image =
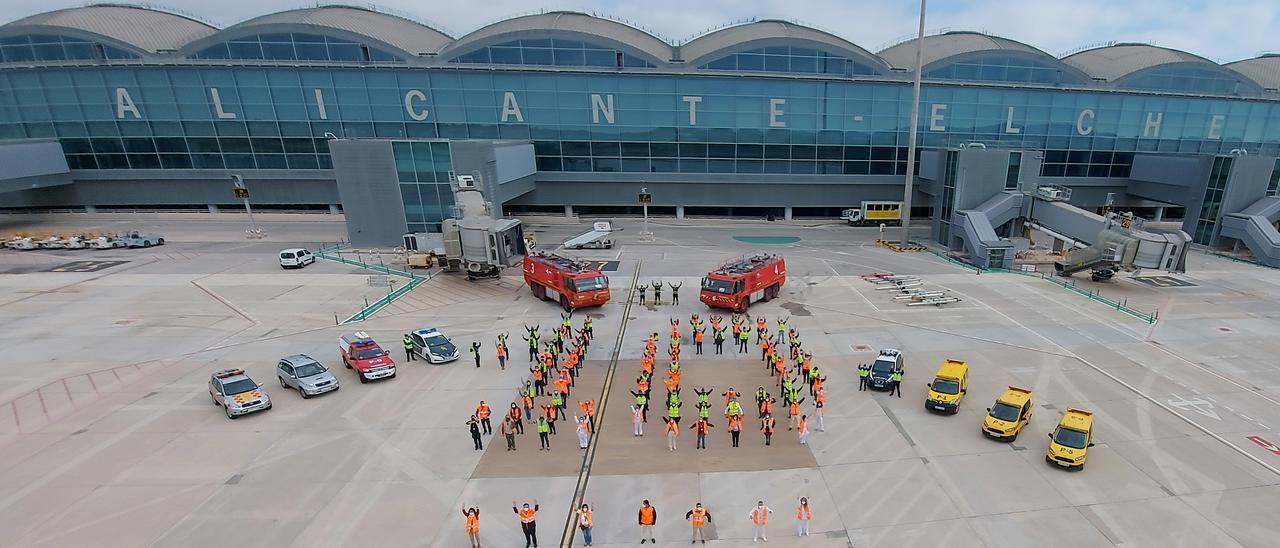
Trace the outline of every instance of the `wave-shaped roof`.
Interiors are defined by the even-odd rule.
[[[1140,43],[1121,43],[1112,45],[1085,50],[1063,58],[1064,62],[1078,68],[1096,79],[1114,81],[1139,71],[1162,65],[1180,63],[1192,63],[1222,67],[1213,61],[1187,52]]]
[[[146,52],[176,50],[189,43],[217,32],[217,28],[187,17],[149,8],[119,4],[97,4],[42,13],[7,23],[0,28],[6,34],[15,34],[19,32],[42,33],[81,33],[101,37]]]
[[[693,66],[736,51],[750,49],[771,41],[808,42],[820,49],[839,54],[858,60],[883,72],[888,72],[889,66],[885,61],[861,47],[842,38],[820,30],[783,20],[763,20],[754,22],[726,27],[700,36],[680,46],[679,51],[682,60]]]
[[[441,54],[442,58],[452,57],[454,53],[464,53],[480,46],[503,42],[518,37],[539,37],[543,35],[568,33],[590,39],[598,43],[622,46],[642,54],[657,65],[671,61],[672,48],[667,42],[641,29],[614,21],[577,12],[565,11],[554,11],[545,13],[521,16],[493,23],[460,37]]]
[[[360,7],[329,5],[272,13],[220,29],[191,18],[146,7],[118,4],[101,4],[42,13],[0,25],[0,35],[39,34],[62,34],[99,39],[137,52],[145,58],[180,59],[211,44],[257,33],[308,32],[361,40],[404,53],[412,65],[431,65],[484,46],[523,37],[576,36],[580,39],[629,51],[664,69],[686,71],[719,56],[763,46],[792,45],[823,50],[853,58],[887,75],[891,68],[911,70],[914,66],[915,40],[900,43],[875,54],[828,32],[786,21],[764,20],[719,29],[677,46],[635,26],[584,13],[557,11],[515,17],[491,24],[455,39],[439,30],[406,18]],[[1128,76],[1168,64],[1192,64],[1240,78],[1249,94],[1280,88],[1280,59],[1266,56],[1225,65],[1186,52],[1142,44],[1120,44],[1087,50],[1059,59],[1023,42],[974,32],[951,32],[925,37],[924,69],[995,52],[1039,60],[1081,77],[1074,83],[1124,88]]]

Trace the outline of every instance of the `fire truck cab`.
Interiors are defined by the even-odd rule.
[[[525,256],[523,262],[524,278],[535,296],[541,300],[549,300],[556,301],[567,311],[585,307],[603,305],[609,301],[610,294],[607,276],[589,264],[556,254],[536,253]]]
[[[752,302],[771,300],[779,295],[785,280],[786,269],[784,260],[776,255],[760,254],[749,257],[743,256],[729,260],[703,278],[700,294],[700,300],[709,307],[727,309],[737,312],[745,312]]]

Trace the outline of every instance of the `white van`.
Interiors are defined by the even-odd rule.
[[[315,262],[315,256],[306,249],[302,248],[283,249],[279,254],[279,262],[281,267],[285,269],[294,268],[302,268]]]

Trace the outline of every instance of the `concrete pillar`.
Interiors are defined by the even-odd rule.
[[[1163,220],[1165,212],[1165,207],[1161,206],[1162,207],[1157,207],[1154,216],[1153,221],[1159,222]]]
[[[1064,241],[1060,239],[1054,238],[1052,247],[1052,251],[1059,252],[1063,251],[1064,247]]]
[[[87,205],[85,206],[84,207],[85,213],[90,214],[96,213],[96,206],[92,205]]]
[[[685,219],[685,209],[682,205],[680,206],[676,206],[676,219]]]
[[[207,209],[208,207],[208,212],[211,214],[217,214],[219,211],[219,207],[215,204],[208,204]]]
[[[342,212],[341,211],[338,204],[330,204],[328,205],[330,214],[339,214]]]
[[[783,218],[788,221],[792,220],[793,216],[793,208],[790,206],[786,206],[784,209],[784,213]]]
[[[572,218],[574,215],[573,205],[566,204],[564,207],[565,216],[568,218]]]

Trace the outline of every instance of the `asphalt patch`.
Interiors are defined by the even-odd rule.
[[[787,310],[792,316],[803,317],[808,317],[813,315],[803,304],[791,302],[786,302],[781,305],[781,307]]]
[[[96,272],[124,264],[130,261],[74,261],[42,270],[40,272],[68,272],[87,273]]]

